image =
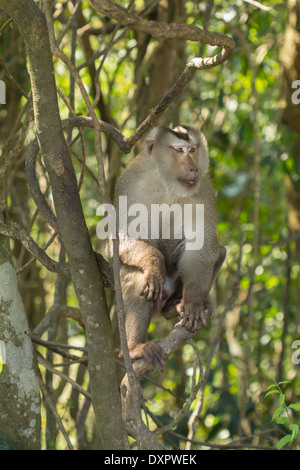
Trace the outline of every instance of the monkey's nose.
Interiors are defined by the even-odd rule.
[[[196,168],[190,168],[190,177],[192,180],[196,180],[198,177],[198,169]]]

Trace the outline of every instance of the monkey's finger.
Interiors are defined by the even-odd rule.
[[[192,333],[196,333],[202,326],[202,323],[198,315],[193,315],[192,317],[191,315],[191,320],[190,322],[191,326],[190,330]]]
[[[148,288],[148,287],[147,283],[146,285],[144,285],[140,292],[140,296],[144,296],[145,295]]]
[[[166,295],[168,298],[166,291],[164,291],[164,279],[157,281],[154,295],[154,299],[155,301],[157,300],[161,301],[164,299],[164,295]]]
[[[148,283],[148,291],[147,300],[150,301],[154,298],[155,288],[155,284],[153,282],[149,282],[151,283]]]
[[[147,301],[152,301],[152,300],[156,301],[161,295],[161,285],[163,285],[163,283],[152,278],[148,278],[147,282],[140,292],[140,295],[146,297]]]
[[[146,345],[143,352],[143,355],[146,361],[154,367],[157,366],[161,373],[163,371],[165,363],[165,361],[163,357],[163,352],[161,348],[158,344],[154,342],[151,342]]]
[[[192,333],[195,333],[200,330],[203,325],[200,317],[198,316],[200,315],[188,314],[183,314],[181,323],[186,329]]]
[[[161,348],[158,348],[161,350],[154,352],[154,360],[155,364],[158,368],[160,372],[163,372],[165,364],[165,361],[162,356]]]
[[[194,333],[198,332],[202,327],[205,327],[201,318],[197,317],[194,321],[193,332]]]
[[[153,299],[155,302],[158,298],[160,294],[160,288],[159,283],[153,283],[154,286],[153,291]]]
[[[200,312],[200,319],[202,323],[202,325],[205,329],[207,326],[208,316],[204,312]]]
[[[181,311],[180,314],[182,318],[181,323],[184,327],[185,326],[187,322],[188,317],[185,313]]]
[[[164,289],[164,282],[166,281],[162,280],[159,283],[159,299],[161,302],[164,298],[164,294],[165,295],[167,296],[166,299],[167,297],[168,299],[168,295]]]
[[[182,319],[183,317],[182,323],[185,328],[189,331],[193,332],[193,327],[194,319],[191,315],[184,313]]]
[[[158,368],[161,373],[164,371],[165,361],[163,360],[161,360],[158,365],[157,368],[158,366]]]
[[[141,296],[145,296],[147,300],[147,301],[151,301],[153,298],[153,296],[154,288],[152,283],[148,283],[141,289],[140,294]]]
[[[207,306],[206,304],[203,311],[200,311],[200,318],[202,322],[204,328],[205,326],[206,328],[209,318],[212,316],[212,312],[209,303]]]

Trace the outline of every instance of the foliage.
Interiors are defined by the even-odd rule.
[[[277,446],[278,450],[282,449],[285,445],[292,445],[294,442],[299,441],[300,434],[299,425],[293,423],[290,414],[290,410],[300,411],[300,404],[290,404],[288,407],[286,404],[286,400],[285,395],[282,390],[280,386],[284,384],[290,383],[290,381],[284,381],[278,382],[274,381],[275,383],[269,386],[266,390],[267,392],[265,396],[266,397],[273,394],[279,394],[280,405],[274,412],[272,419],[274,421],[278,424],[287,426],[291,433],[286,435],[278,441]]]
[[[142,381],[145,420],[151,429],[170,423],[181,409],[191,393],[193,372],[202,377],[203,390],[193,402],[190,411],[174,428],[160,438],[166,449],[183,448],[191,426],[190,415],[198,405],[199,410],[192,435],[196,448],[208,448],[212,445],[233,448],[262,447],[271,449],[278,438],[277,449],[297,441],[300,429],[291,420],[291,410],[299,411],[299,405],[285,405],[299,402],[299,367],[292,362],[292,344],[299,336],[299,284],[299,265],[295,255],[296,243],[288,227],[288,202],[285,183],[290,174],[296,182],[300,177],[300,170],[292,156],[298,136],[281,123],[282,70],[279,55],[288,16],[285,0],[261,2],[270,10],[258,8],[245,1],[226,2],[215,0],[209,23],[209,30],[231,35],[236,42],[236,52],[226,64],[196,74],[189,86],[161,119],[163,125],[173,125],[183,122],[189,125],[203,124],[210,148],[211,174],[218,200],[219,236],[228,253],[212,295],[215,313],[210,326],[193,338],[200,355],[196,368],[194,348],[189,344],[168,360],[163,375],[156,372]],[[100,86],[100,99],[95,107],[98,117],[114,124],[128,137],[140,123],[145,97],[153,99],[155,105],[165,94],[157,95],[157,83],[163,87],[167,70],[160,70],[160,77],[153,68],[163,41],[147,38],[125,27],[115,31],[109,28],[113,21],[96,13],[88,0],[82,0],[80,14],[75,17],[72,2],[52,2],[56,7],[55,35],[61,38],[60,48],[70,57],[72,53],[72,34],[77,31],[74,61],[91,100],[96,96],[95,81]],[[40,365],[44,381],[54,401],[61,420],[75,448],[96,448],[95,422],[88,398],[72,388],[65,377],[69,376],[87,392],[89,383],[86,367],[86,339],[77,299],[72,283],[68,281],[62,289],[56,276],[31,258],[18,243],[13,242],[13,252],[23,298],[32,331],[57,301],[73,308],[59,315],[42,339],[84,348],[69,355],[63,348],[38,345],[38,350],[62,375],[58,376]],[[8,219],[25,225],[32,238],[55,260],[60,256],[60,242],[42,217],[38,214],[24,182],[24,159],[35,133],[32,126],[26,136],[24,148],[7,176],[5,209]],[[105,248],[94,232],[97,223],[96,208],[101,201],[97,178],[93,130],[84,129],[84,142],[75,130],[66,134],[78,182],[84,177],[80,192],[83,210],[94,250],[103,253]],[[6,42],[0,43],[0,53],[18,84],[28,93],[30,88],[23,42],[12,23],[2,32]],[[124,155],[107,136],[101,134],[109,192],[112,196],[117,177],[136,151]],[[68,100],[77,116],[89,114],[76,85],[72,99],[73,81],[65,64],[59,58],[53,58],[57,87]],[[43,410],[44,448],[66,448],[65,441],[46,404]],[[183,22],[203,28],[205,2],[186,1]],[[10,127],[27,102],[12,85],[12,96],[17,96],[13,112],[7,107],[0,110],[2,121],[12,119]],[[40,185],[47,197],[49,205],[53,207],[52,193],[43,161],[39,160],[37,170]],[[184,46],[183,56],[176,56],[174,68],[183,61],[183,65],[197,54],[199,45],[188,41]],[[170,329],[170,322],[151,323],[149,334],[150,339],[162,338]],[[226,314],[211,362],[207,364],[219,322],[237,284],[235,296]],[[156,4],[172,4],[168,2],[136,1],[133,10],[140,12],[155,3],[150,18],[159,16]],[[1,158],[16,145],[16,135],[7,143],[8,129],[2,139]],[[116,323],[114,299],[110,289],[105,289],[114,327]],[[63,120],[72,114],[65,101],[59,96],[60,113]],[[274,376],[276,380],[263,400],[264,391]],[[289,433],[282,439],[274,422]],[[289,385],[286,394],[282,392],[283,378],[287,378]],[[204,57],[215,52],[205,46]],[[105,26],[110,33],[94,31]],[[254,153],[257,138],[259,154]],[[4,14],[0,27],[8,20]],[[13,58],[19,54],[17,67]],[[258,220],[254,219],[258,203]],[[99,80],[94,78],[99,68]],[[255,169],[256,157],[260,165]],[[22,113],[19,121],[24,124]]]

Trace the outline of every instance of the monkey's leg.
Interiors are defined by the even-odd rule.
[[[144,283],[144,274],[134,268],[126,266],[122,266],[120,273],[121,277],[122,289],[125,313],[125,322],[126,334],[130,358],[135,359],[144,358],[153,368],[156,366],[162,371],[165,363],[162,350],[156,342],[146,342],[147,332],[152,314],[154,309],[154,301],[149,302],[145,297],[140,295],[141,289]]]
[[[225,259],[226,255],[226,249],[224,246],[220,246],[219,255],[219,256],[214,266],[213,276],[212,277],[211,286],[209,290],[211,290],[211,289],[214,284],[221,267]]]
[[[225,254],[225,249],[217,250],[214,248],[205,247],[198,251],[185,251],[179,263],[179,268],[183,285],[183,297],[179,309],[181,313],[183,325],[191,332],[196,332],[201,326],[206,327],[208,320],[212,313],[210,302],[208,300],[208,296],[213,283],[224,260]]]
[[[213,273],[208,293],[211,290],[215,282],[221,267],[225,259],[226,255],[226,248],[220,245],[219,256],[215,264],[213,269]],[[209,318],[212,314],[212,308],[210,303],[207,299],[204,303],[204,315],[202,316],[202,320],[203,326],[206,326],[206,323]],[[203,319],[204,317],[204,321],[203,323]]]

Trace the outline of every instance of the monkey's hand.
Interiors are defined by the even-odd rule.
[[[164,278],[160,273],[155,274],[151,271],[146,271],[144,272],[145,278],[145,283],[140,293],[141,296],[145,296],[147,300],[147,301],[151,301],[162,300],[163,296],[163,288],[165,279]]]
[[[190,332],[195,333],[202,327],[206,327],[208,320],[212,314],[212,310],[210,302],[199,302],[195,303],[191,302],[185,302],[183,299],[177,308],[182,318],[181,324]]]

